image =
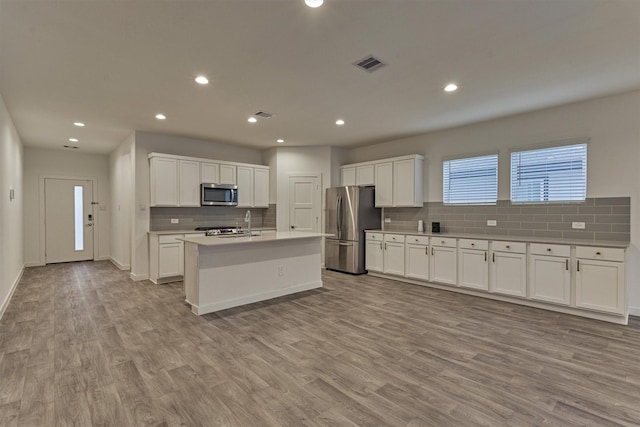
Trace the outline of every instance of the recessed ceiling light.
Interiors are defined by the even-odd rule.
[[[72,142],[77,142],[80,141],[76,138],[69,138],[69,141]]]
[[[161,114],[156,114],[155,117],[156,119],[161,120],[165,120],[166,118],[166,116],[165,115],[160,113]]]
[[[277,140],[276,142],[280,144],[284,143],[284,140],[282,139],[277,139]]]
[[[443,89],[447,92],[452,92],[457,90],[458,88],[458,86],[456,84],[452,83],[450,83]]]
[[[345,124],[344,120],[340,119],[338,119],[335,123],[340,126]]]
[[[204,76],[197,76],[195,79],[196,83],[200,84],[201,85],[205,85],[209,83],[209,80]]]
[[[257,119],[254,117],[249,117],[248,120],[248,122],[253,123],[257,122]]]
[[[74,122],[73,124],[78,127],[84,127],[85,125],[84,123],[80,122]]]
[[[317,8],[321,6],[322,5],[324,0],[305,0],[305,4],[309,7],[313,8]]]

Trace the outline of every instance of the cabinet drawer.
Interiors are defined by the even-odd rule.
[[[456,247],[456,239],[454,238],[438,237],[431,237],[431,245],[435,246],[450,247]]]
[[[590,247],[588,246],[576,246],[576,258],[602,260],[622,262],[624,261],[624,249],[616,248]]]
[[[503,252],[518,253],[522,253],[522,254],[526,253],[526,243],[520,242],[498,241],[492,241],[492,247],[493,251]]]
[[[469,249],[488,250],[488,241],[484,240],[466,239],[460,239],[459,242],[459,246],[460,248]]]
[[[175,239],[177,238],[182,238],[185,236],[181,234],[173,234],[171,235],[160,235],[159,238],[159,242],[160,244],[167,243],[172,243],[179,242]]]
[[[414,244],[419,245],[428,245],[429,243],[429,237],[427,236],[421,236],[407,235],[406,238],[406,243]]]
[[[366,232],[366,240],[381,241],[383,241],[383,234],[381,233],[376,233]]]
[[[384,237],[384,241],[387,242],[393,242],[404,243],[405,241],[405,237],[404,235],[392,234],[385,234]]]
[[[545,244],[532,243],[530,247],[531,251],[531,254],[548,255],[555,256],[570,257],[570,246],[565,245]]]

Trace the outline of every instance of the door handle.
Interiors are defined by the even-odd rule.
[[[383,249],[382,242],[380,242],[380,250],[382,250]]]
[[[84,225],[90,227],[94,224],[91,223],[89,223],[87,224]]]
[[[433,257],[434,253],[434,250],[432,246],[431,250],[431,254]]]
[[[484,257],[485,263],[487,260],[487,253],[485,250]]]
[[[384,250],[387,250],[387,243],[385,242],[384,246]]]
[[[580,263],[578,259],[577,261],[577,270],[579,273],[580,269]]]
[[[495,253],[492,254],[492,260],[494,264],[495,262]]]
[[[425,248],[425,254],[428,255],[428,249],[429,249],[427,245]]]
[[[569,268],[569,261],[570,260],[566,259],[566,269],[568,272]]]

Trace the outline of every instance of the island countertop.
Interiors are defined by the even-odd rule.
[[[333,234],[321,233],[299,232],[275,232],[264,231],[259,235],[238,237],[234,235],[216,236],[192,237],[178,238],[175,240],[180,240],[185,242],[192,243],[202,246],[218,246],[223,245],[246,244],[279,241],[320,237],[329,237]]]

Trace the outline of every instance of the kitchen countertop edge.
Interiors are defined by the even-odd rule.
[[[191,229],[187,230],[164,230],[148,231],[148,234],[159,235],[185,234],[193,234],[204,233],[204,231],[198,231]],[[261,227],[253,228],[252,226],[252,231],[276,231],[276,227],[270,228],[272,227]],[[230,228],[234,228],[231,225]]]

